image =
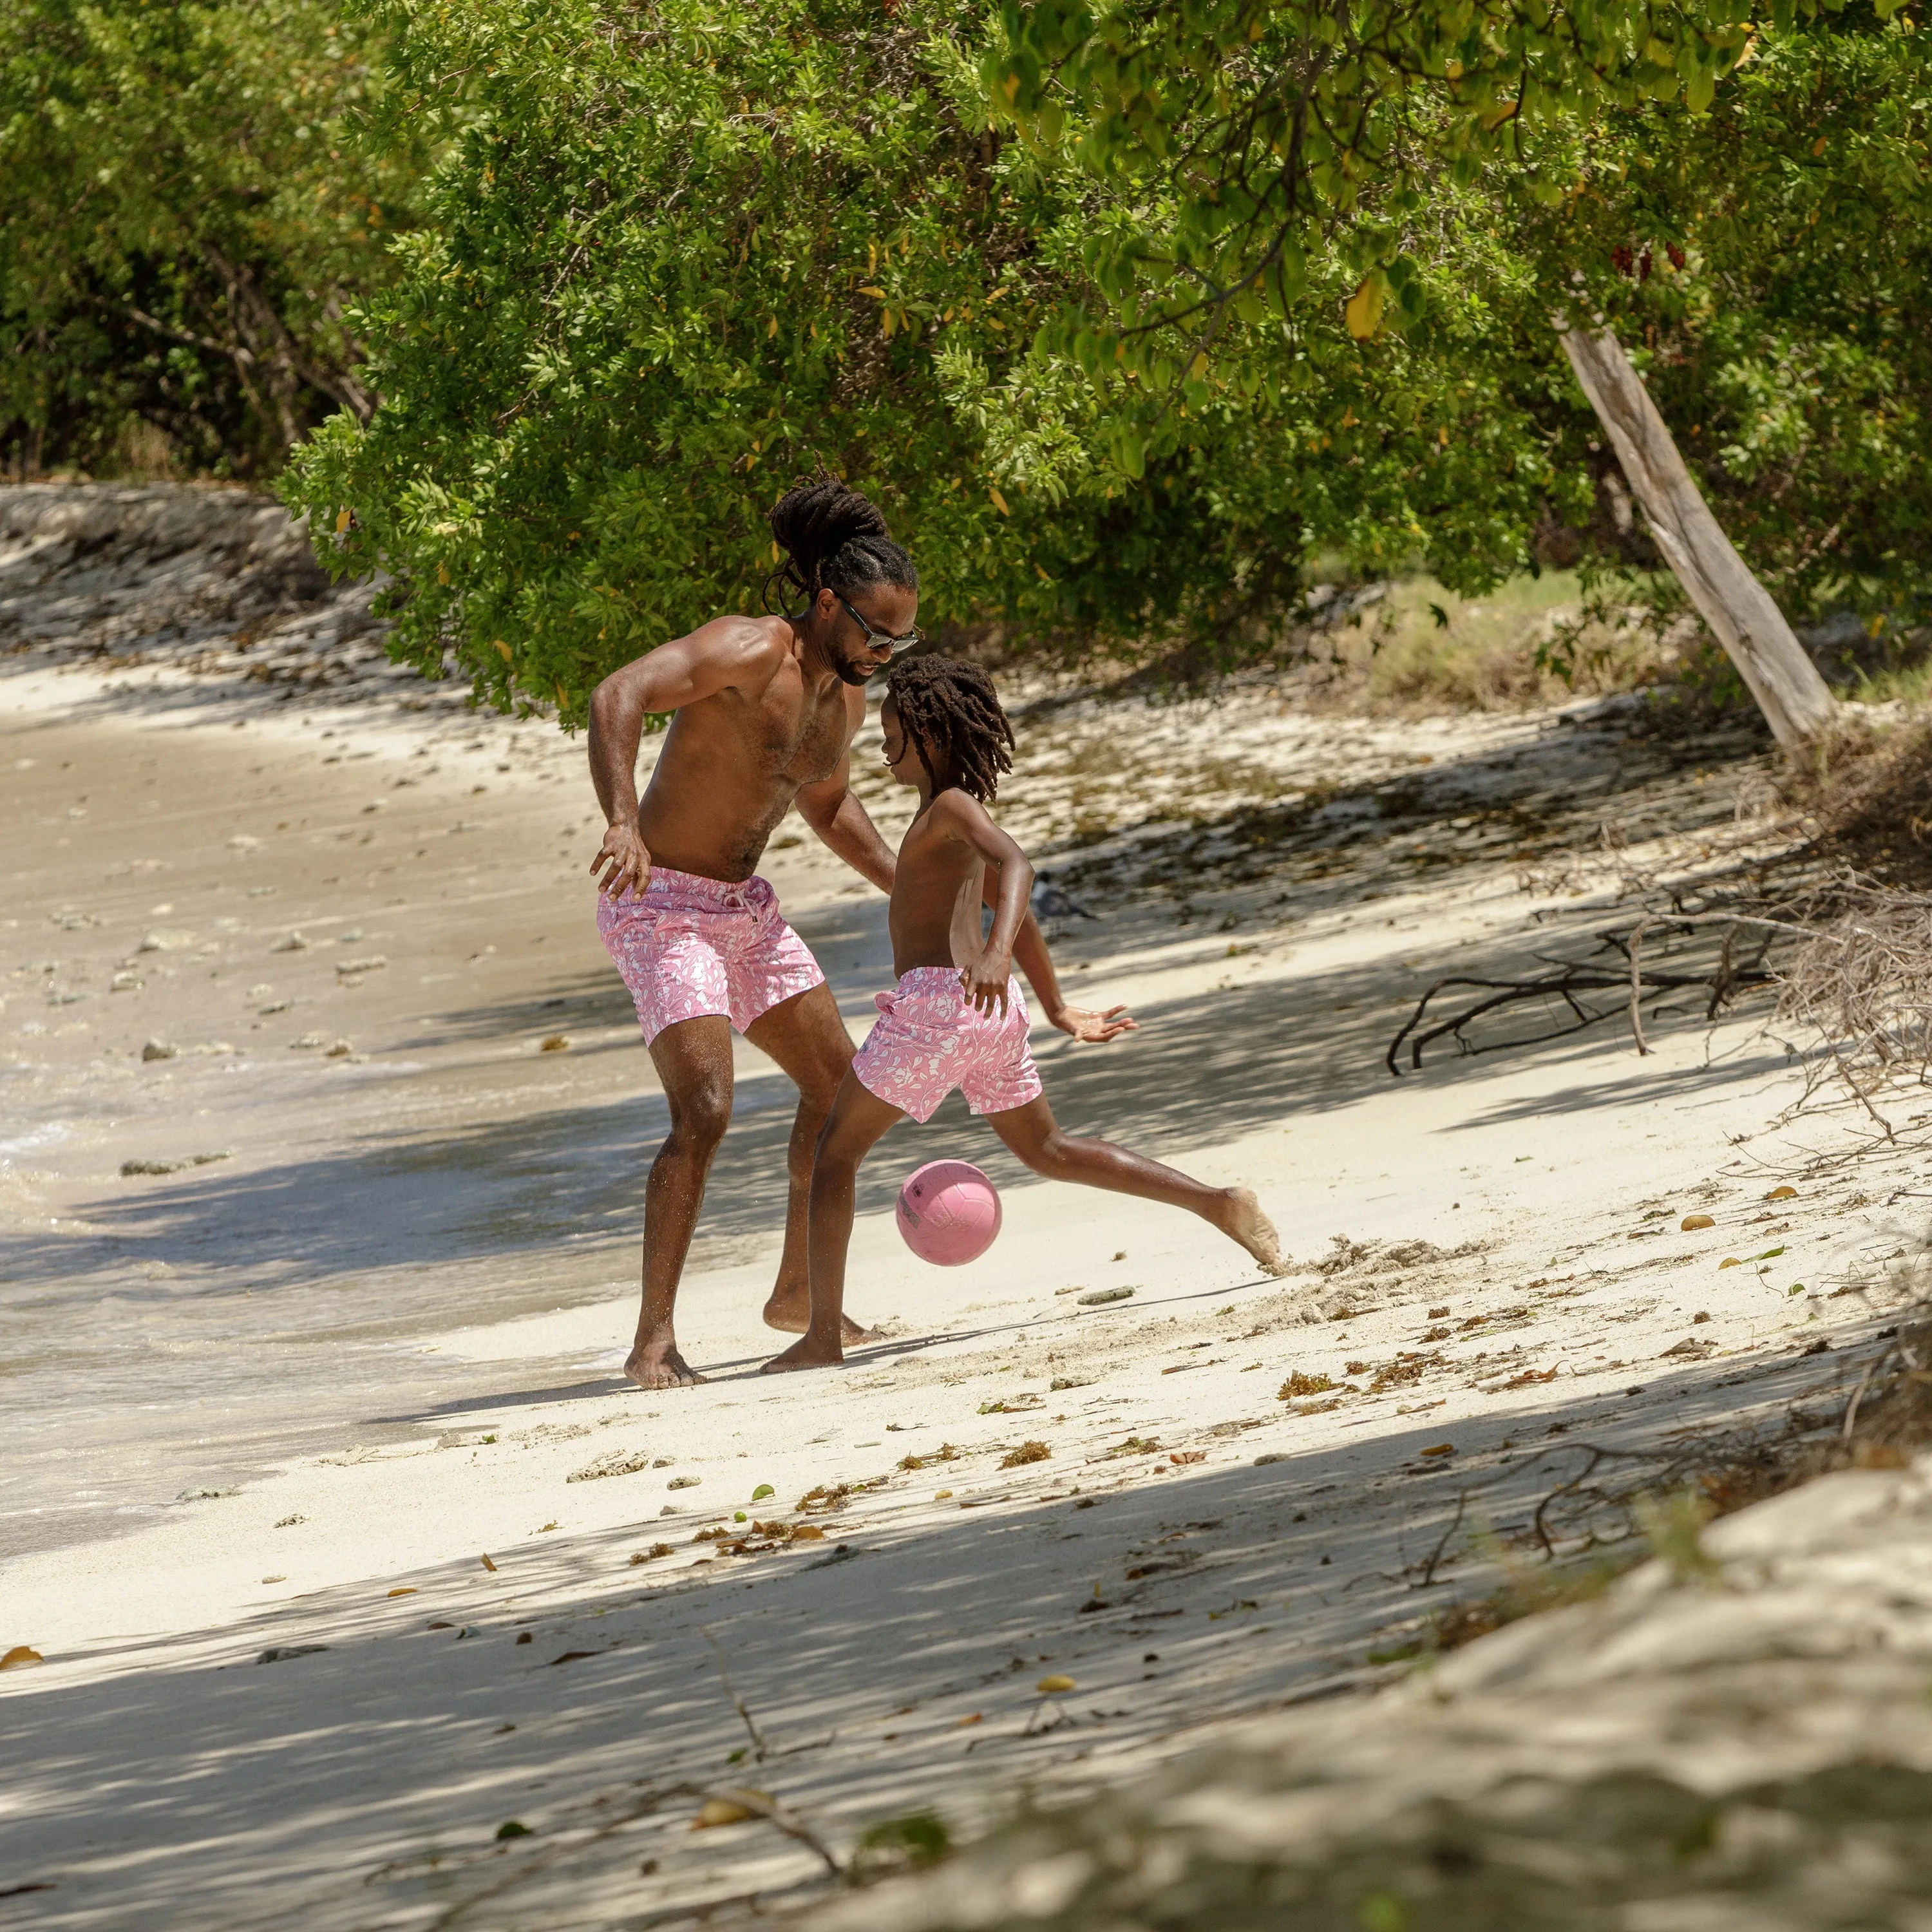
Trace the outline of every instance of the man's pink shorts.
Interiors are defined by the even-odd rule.
[[[813,954],[781,915],[773,887],[758,877],[734,884],[654,866],[643,895],[600,896],[597,916],[599,933],[633,998],[646,1045],[672,1024],[698,1016],[723,1016],[740,1034],[763,1014],[785,1000],[824,982]]]
[[[923,1124],[953,1088],[959,1087],[975,1114],[996,1114],[1027,1104],[1043,1092],[1029,1048],[1030,1022],[1025,1000],[1016,978],[1010,979],[1006,1013],[986,1017],[968,1002],[957,968],[920,967],[901,976],[894,990],[874,996],[881,1016],[856,1053],[852,1070],[868,1090]]]

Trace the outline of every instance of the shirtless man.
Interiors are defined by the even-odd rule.
[[[764,1319],[782,1331],[802,1333],[811,1310],[806,1248],[807,1200],[814,1142],[854,1052],[836,1002],[810,951],[783,920],[769,884],[752,876],[770,835],[794,802],[818,837],[862,876],[890,893],[896,859],[849,787],[850,746],[866,716],[865,683],[916,638],[917,572],[869,501],[832,479],[824,478],[790,491],[770,513],[773,536],[787,556],[779,580],[808,601],[798,616],[720,616],[610,674],[592,694],[588,745],[592,776],[608,827],[591,871],[599,874],[598,928],[630,991],[669,1106],[670,1127],[646,1186],[641,1314],[625,1373],[647,1389],[698,1382],[674,1340],[674,1300],[712,1162],[733,1109],[733,1028],[776,1060],[801,1094],[788,1155],[790,1190],[784,1252]],[[1078,1039],[1103,1042],[1132,1028],[1121,1010],[1094,1014],[1061,1000],[1043,943],[1029,914],[1015,947],[1053,1023]],[[674,718],[641,803],[634,767],[646,717],[666,712]],[[844,1343],[877,1339],[847,1318]]]

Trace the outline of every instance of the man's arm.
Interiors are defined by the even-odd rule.
[[[589,870],[600,873],[599,891],[616,896],[627,889],[641,892],[648,880],[651,858],[638,831],[635,770],[645,718],[676,710],[735,684],[753,672],[775,647],[769,632],[753,620],[729,616],[713,620],[683,638],[664,644],[610,674],[594,689],[590,706],[588,753],[593,785],[608,826],[602,844]]]
[[[796,800],[800,814],[815,834],[845,862],[887,894],[891,892],[896,874],[896,856],[850,787],[850,746],[832,774],[819,784],[800,788]]]
[[[1062,996],[1046,942],[1029,907],[1015,942],[1012,956],[1041,1003],[1048,1022],[1083,1043],[1108,1043],[1125,1032],[1138,1030],[1138,1024],[1123,1004],[1102,1011],[1070,1006]],[[991,870],[986,874],[983,896],[986,904],[994,904],[996,889]]]
[[[801,816],[818,837],[845,862],[890,896],[896,874],[896,856],[850,788],[851,742],[865,721],[867,700],[862,688],[847,692],[848,731],[844,749],[834,772],[823,782],[800,788],[796,800]]]

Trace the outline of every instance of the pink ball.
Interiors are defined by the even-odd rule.
[[[970,1163],[945,1159],[921,1166],[905,1180],[897,1199],[896,1216],[900,1232],[911,1250],[923,1260],[938,1266],[958,1266],[976,1259],[988,1249],[1000,1230],[1002,1210],[998,1192],[984,1172]]]

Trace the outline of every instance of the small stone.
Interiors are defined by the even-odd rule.
[[[278,953],[298,952],[308,948],[310,942],[299,931],[292,931],[271,946],[270,952]]]
[[[686,1474],[672,1478],[666,1486],[670,1490],[678,1490],[700,1486],[702,1478],[696,1476]]]
[[[140,1056],[144,1062],[171,1060],[178,1057],[179,1048],[173,1044],[156,1039],[151,1039],[145,1043]]]

